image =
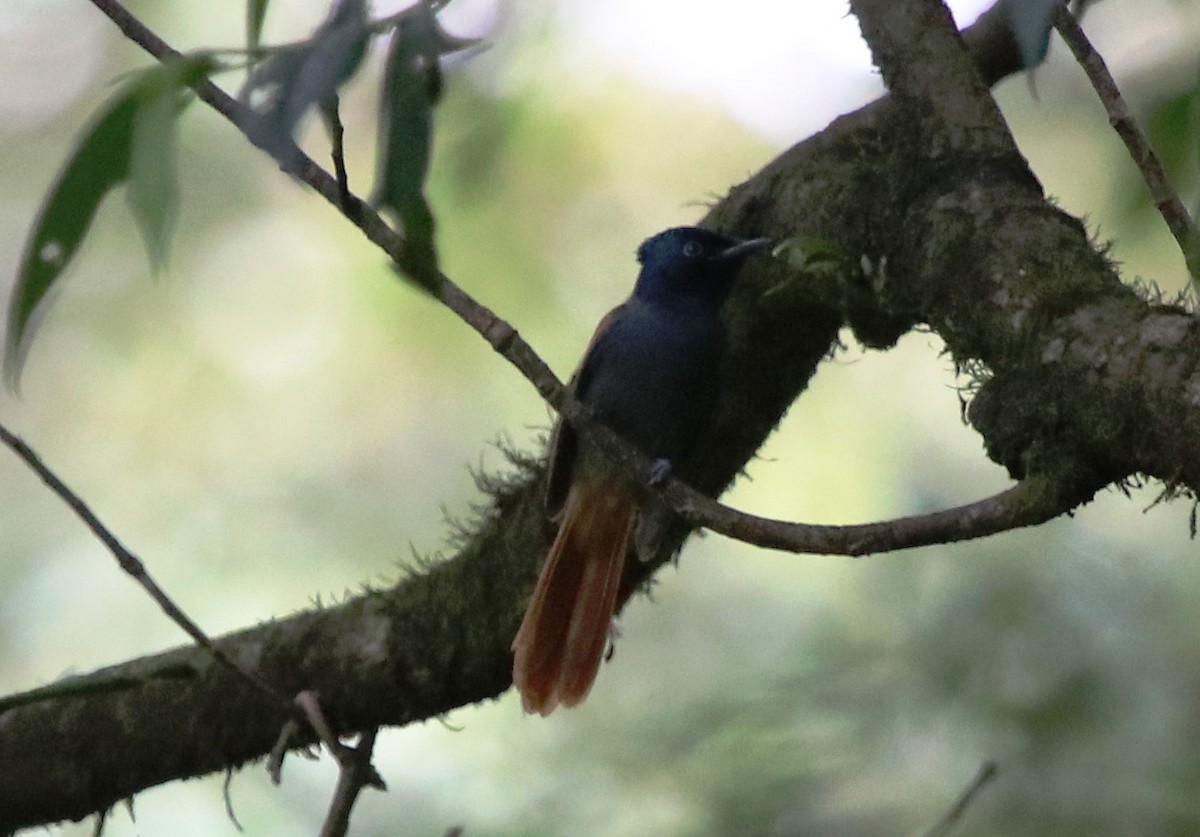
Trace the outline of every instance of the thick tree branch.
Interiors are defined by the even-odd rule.
[[[456,557],[408,580],[394,590],[368,593],[331,608],[306,612],[217,639],[225,653],[285,693],[317,691],[334,733],[405,723],[441,714],[461,704],[497,694],[508,686],[511,662],[508,646],[519,619],[519,591],[531,582],[530,556],[540,542],[541,514],[520,490],[511,490],[500,495],[495,513],[483,522],[477,539]],[[25,706],[0,715],[0,833],[41,822],[83,818],[153,784],[237,766],[268,753],[280,732],[279,711],[204,649],[191,646],[63,681],[75,685],[125,678],[129,688]],[[296,744],[315,742],[311,730],[303,727]]]
[[[840,119],[820,134],[790,149],[714,207],[704,223],[778,237],[811,236],[829,240],[875,266],[870,276],[806,276],[765,260],[746,270],[727,309],[730,343],[715,423],[695,457],[677,470],[688,483],[713,496],[731,482],[805,385],[848,321],[866,345],[886,347],[916,322],[929,323],[960,362],[979,361],[991,370],[969,412],[992,454],[1028,486],[1050,486],[1064,509],[1073,507],[1111,480],[1138,470],[1194,488],[1200,486],[1200,336],[1187,312],[1148,305],[1122,286],[1110,265],[1091,248],[1082,225],[1046,203],[944,14],[935,3],[896,2],[929,28],[889,27],[891,0],[855,4],[888,79],[902,92]],[[508,647],[549,532],[542,514],[539,465],[524,462],[510,481],[489,486],[494,501],[454,557],[389,589],[220,638],[220,647],[286,693],[316,689],[336,733],[402,724],[496,695],[509,686],[511,656]],[[0,716],[0,830],[85,815],[152,784],[239,764],[270,751],[279,723],[248,688],[201,649],[185,647],[73,680],[122,676],[137,684],[121,691],[23,707]],[[448,284],[447,305],[474,318],[473,326],[508,357],[527,349],[513,330]],[[336,203],[336,183],[304,158],[295,173]],[[364,215],[364,233],[396,254],[394,235]],[[548,370],[530,379],[553,402],[558,384]],[[538,364],[525,357],[517,367],[535,372]],[[929,68],[904,68],[911,61],[929,62]],[[647,576],[654,563],[634,568]]]
[[[908,158],[913,178],[898,179],[896,200],[877,201],[872,228],[886,232],[871,244],[888,257],[888,275],[879,281],[882,304],[928,323],[944,340],[958,362],[983,361],[991,373],[969,409],[972,423],[982,433],[990,455],[1019,478],[1034,472],[1075,483],[1082,497],[1104,483],[1140,471],[1195,489],[1200,486],[1200,416],[1195,393],[1200,392],[1200,329],[1189,311],[1147,303],[1121,283],[1111,264],[1090,246],[1081,223],[1049,205],[1008,133],[992,123],[987,107],[954,106],[955,91],[971,91],[975,75],[947,18],[930,12],[941,5],[931,0],[861,0],[853,4],[879,60],[900,65],[885,71],[915,104],[903,108],[907,130],[895,135],[897,152]],[[945,66],[942,78],[902,69],[917,58]],[[915,34],[894,21],[907,14],[925,16],[931,28]]]

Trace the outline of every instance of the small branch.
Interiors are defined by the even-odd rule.
[[[362,790],[368,787],[386,791],[386,786],[371,763],[373,748],[379,729],[372,729],[362,733],[356,746],[352,748],[341,747],[342,753],[338,758],[340,769],[338,782],[330,808],[320,833],[320,837],[342,837],[347,833],[350,815],[354,804]]]
[[[626,472],[643,480],[648,494],[656,491],[689,526],[704,528],[756,547],[795,553],[858,556],[979,538],[1005,531],[1038,525],[1068,513],[1109,482],[1063,484],[1043,475],[1031,475],[1009,489],[981,500],[936,512],[865,524],[841,525],[806,524],[757,516],[727,506],[674,477],[651,487],[654,463],[642,452],[592,417],[586,407],[571,397],[563,397],[557,406],[562,416]]]
[[[293,703],[339,765],[339,778],[331,804],[320,833],[320,837],[344,837],[349,827],[349,820],[355,801],[363,789],[369,787],[381,790],[387,790],[384,781],[371,762],[372,755],[378,729],[374,728],[360,734],[358,743],[352,748],[341,744],[325,716],[316,692],[305,690],[296,695]],[[299,731],[299,724],[289,720],[268,760],[268,771],[275,785],[280,783],[283,757],[288,748],[291,736]]]
[[[857,556],[974,539],[1018,528],[1038,525],[1068,512],[1083,500],[1068,493],[1057,491],[1047,478],[1030,477],[1007,490],[986,499],[929,514],[910,516],[874,523],[851,525],[812,525],[765,518],[732,509],[675,480],[665,488],[664,495],[685,521],[746,543],[764,548],[799,553]]]
[[[1170,182],[1156,154],[1132,117],[1130,110],[1103,59],[1093,46],[1074,17],[1064,4],[1053,11],[1052,22],[1086,74],[1106,110],[1111,125],[1122,140],[1145,182],[1152,199],[1181,249],[1189,275],[1194,283],[1200,284],[1200,231]]]
[[[334,95],[329,102],[320,106],[321,113],[331,140],[331,155],[338,189],[339,207],[348,218],[353,211],[352,195],[349,184],[344,155],[344,126],[340,118],[339,110],[340,106],[339,97]]]
[[[173,622],[183,630],[199,645],[209,651],[218,662],[236,672],[258,691],[280,706],[288,713],[292,712],[290,703],[271,686],[253,673],[243,668],[233,660],[208,637],[159,586],[150,575],[141,560],[128,550],[100,520],[84,501],[54,474],[25,442],[0,423],[0,441],[16,454],[84,523],[109,551],[123,570],[137,581]]]
[[[994,761],[988,760],[983,763],[973,778],[952,806],[932,828],[925,833],[924,837],[946,837],[962,817],[969,806],[983,788],[998,775],[998,766]]]
[[[292,703],[339,765],[339,778],[327,816],[320,833],[320,837],[343,837],[347,832],[353,806],[364,787],[386,790],[385,782],[371,763],[372,753],[378,730],[374,728],[362,733],[356,746],[348,747],[342,744],[325,716],[317,692],[306,690],[297,694]],[[294,737],[300,731],[300,723],[293,717],[283,728],[268,758],[267,770],[274,784],[280,784],[283,761]],[[317,758],[313,752],[305,750],[309,758]]]

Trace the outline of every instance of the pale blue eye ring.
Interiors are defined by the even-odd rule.
[[[697,242],[693,241],[688,241],[683,248],[683,253],[686,257],[693,258],[698,257],[702,251],[701,245]]]

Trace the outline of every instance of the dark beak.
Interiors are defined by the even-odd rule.
[[[754,254],[767,251],[772,247],[773,243],[769,238],[755,238],[740,242],[724,250],[715,256],[715,260],[725,261],[738,260]]]

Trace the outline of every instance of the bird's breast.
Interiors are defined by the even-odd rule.
[[[689,453],[711,413],[717,390],[717,374],[721,343],[720,321],[716,315],[684,316],[677,312],[663,313],[636,309],[614,324],[604,346],[604,357],[582,398],[600,419],[653,458],[664,458],[675,462]]]

